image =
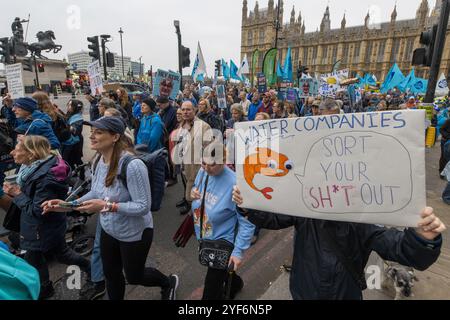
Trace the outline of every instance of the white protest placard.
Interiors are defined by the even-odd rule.
[[[5,67],[7,83],[8,87],[8,91],[11,96],[12,99],[16,99],[21,98],[25,96],[25,92],[24,87],[22,75],[22,65],[23,64],[19,63],[18,64],[6,65]]]
[[[94,95],[99,95],[104,92],[103,83],[103,79],[101,73],[101,69],[100,64],[98,60],[95,61],[88,65],[88,73],[90,81],[91,94]]]
[[[338,221],[386,225],[404,227],[416,227],[420,219],[420,213],[426,207],[424,126],[425,110],[338,115],[243,123],[236,124],[235,140],[236,144],[236,164],[237,182],[245,201],[243,207],[293,216]]]

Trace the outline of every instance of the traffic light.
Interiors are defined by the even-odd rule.
[[[217,74],[219,77],[222,76],[222,61],[220,60],[216,60],[215,63],[215,70]]]
[[[421,65],[431,67],[434,52],[436,41],[437,35],[438,25],[434,25],[431,29],[421,33],[420,44],[424,45],[424,48],[420,48],[415,50],[413,56],[412,65],[419,66]]]
[[[1,62],[5,63],[6,64],[10,64],[11,62],[11,49],[9,43],[9,39],[5,37],[0,39],[0,52]]]
[[[190,59],[190,49],[183,46],[182,47],[182,67],[185,68],[190,67],[191,62]]]
[[[107,54],[106,52],[106,57],[107,67],[112,68],[116,67],[115,66],[115,58],[113,53],[108,52]]]
[[[87,39],[90,44],[88,47],[91,51],[90,53],[89,51],[89,56],[90,56],[95,60],[99,60],[100,62],[100,56],[101,56],[100,52],[99,37],[97,36],[93,36],[95,37],[88,37]]]
[[[24,59],[22,63],[23,63],[23,70],[26,71],[33,72],[33,62],[32,58],[27,58],[25,59]]]
[[[43,63],[39,63],[38,66],[38,71],[41,73],[45,72],[45,68]]]

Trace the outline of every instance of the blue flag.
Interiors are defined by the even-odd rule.
[[[229,80],[230,78],[230,69],[228,65],[224,59],[222,59],[222,73],[225,79],[225,80]]]
[[[277,64],[277,77],[282,78],[284,78],[284,73],[283,69],[280,64],[280,62],[278,59]]]
[[[413,68],[410,73],[405,79],[398,87],[402,92],[407,92],[416,81],[415,72],[414,68]]]
[[[359,82],[354,85],[359,88],[363,88],[365,85],[365,78],[361,78],[359,75],[358,73],[357,77],[358,81]]]
[[[235,63],[231,60],[230,61],[230,77],[235,80],[242,81],[241,77],[239,77],[238,73],[239,69]]]
[[[381,93],[386,93],[389,91],[402,84],[405,79],[405,77],[398,66],[396,62],[389,72],[383,84],[380,89]]]
[[[290,47],[289,46],[287,53],[284,66],[284,80],[288,80],[291,82],[293,82],[293,74],[292,55],[292,51]]]
[[[376,80],[374,79],[373,75],[368,73],[368,74],[365,75],[365,80],[364,80],[366,85],[371,86],[376,86],[377,84]]]
[[[426,93],[428,85],[428,80],[427,80],[420,78],[416,78],[414,83],[411,85],[410,89],[412,93],[417,94],[422,94]]]

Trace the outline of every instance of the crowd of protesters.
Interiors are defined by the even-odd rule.
[[[21,211],[21,248],[28,251],[24,259],[40,273],[40,299],[50,298],[54,292],[48,271],[48,256],[55,253],[61,263],[79,265],[88,275],[88,283],[82,294],[84,299],[98,299],[106,293],[111,300],[122,300],[125,294],[125,277],[129,284],[161,288],[162,299],[174,299],[179,281],[178,275],[165,275],[155,268],[147,268],[145,264],[153,239],[154,224],[150,207],[152,197],[147,169],[141,162],[132,160],[128,166],[126,184],[119,180],[118,173],[124,160],[135,153],[135,146],[140,145],[150,154],[165,148],[170,151],[165,172],[165,187],[169,188],[182,180],[185,188],[177,205],[181,214],[193,220],[197,237],[212,240],[226,239],[235,246],[230,259],[235,271],[241,266],[245,251],[258,241],[260,228],[279,229],[295,226],[300,237],[296,237],[291,291],[295,299],[362,299],[361,290],[346,271],[338,267],[328,270],[340,279],[341,285],[329,283],[330,291],[316,292],[322,281],[318,273],[319,266],[304,265],[308,251],[319,264],[338,266],[336,259],[324,254],[320,235],[315,230],[326,228],[341,235],[343,229],[354,236],[339,240],[343,247],[375,238],[370,247],[354,246],[356,265],[364,267],[369,253],[374,250],[383,257],[423,270],[435,262],[439,255],[442,242],[441,233],[446,229],[430,208],[424,209],[419,229],[402,232],[377,227],[284,217],[267,213],[246,211],[238,207],[243,201],[238,189],[232,193],[236,180],[233,163],[226,166],[207,159],[189,163],[176,161],[176,157],[197,157],[193,146],[200,140],[202,151],[209,147],[203,135],[212,129],[231,140],[235,126],[239,122],[361,112],[375,112],[417,108],[420,100],[395,91],[384,94],[366,92],[357,104],[344,92],[338,92],[335,97],[300,97],[295,101],[287,101],[274,90],[259,92],[257,88],[228,85],[226,93],[227,109],[219,109],[217,91],[187,84],[176,98],[129,96],[126,90],[122,88],[96,96],[86,93],[87,106],[77,99],[70,100],[64,114],[44,92],[35,92],[31,98],[11,99],[9,95],[4,96],[1,114],[5,126],[14,142],[13,150],[2,155],[0,178],[2,184],[7,170],[16,167],[18,173],[17,182],[6,182],[1,194],[0,204],[6,211],[13,204]],[[87,146],[82,134],[84,125],[90,126],[89,148],[98,154],[90,192],[79,200],[77,211],[92,214],[100,214],[94,256],[90,263],[68,249],[64,238],[67,208],[61,206],[68,190],[67,173],[83,163],[83,148]],[[435,106],[433,124],[441,138],[442,154],[439,171],[441,178],[450,180],[450,139],[449,100],[445,99]],[[242,289],[244,282],[238,275],[227,281],[226,271],[209,268],[205,281],[204,299],[223,299],[226,282],[232,280],[232,298]],[[442,197],[450,205],[450,181]],[[201,223],[198,213],[207,215],[206,223]],[[90,122],[83,118],[83,111],[89,111]]]

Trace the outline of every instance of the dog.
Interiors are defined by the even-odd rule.
[[[386,278],[382,286],[387,289],[393,288],[395,291],[395,296],[394,300],[402,300],[410,298],[414,296],[412,290],[414,286],[415,282],[419,281],[416,276],[413,268],[406,267],[401,265],[397,263],[386,262],[387,267],[385,271]]]

